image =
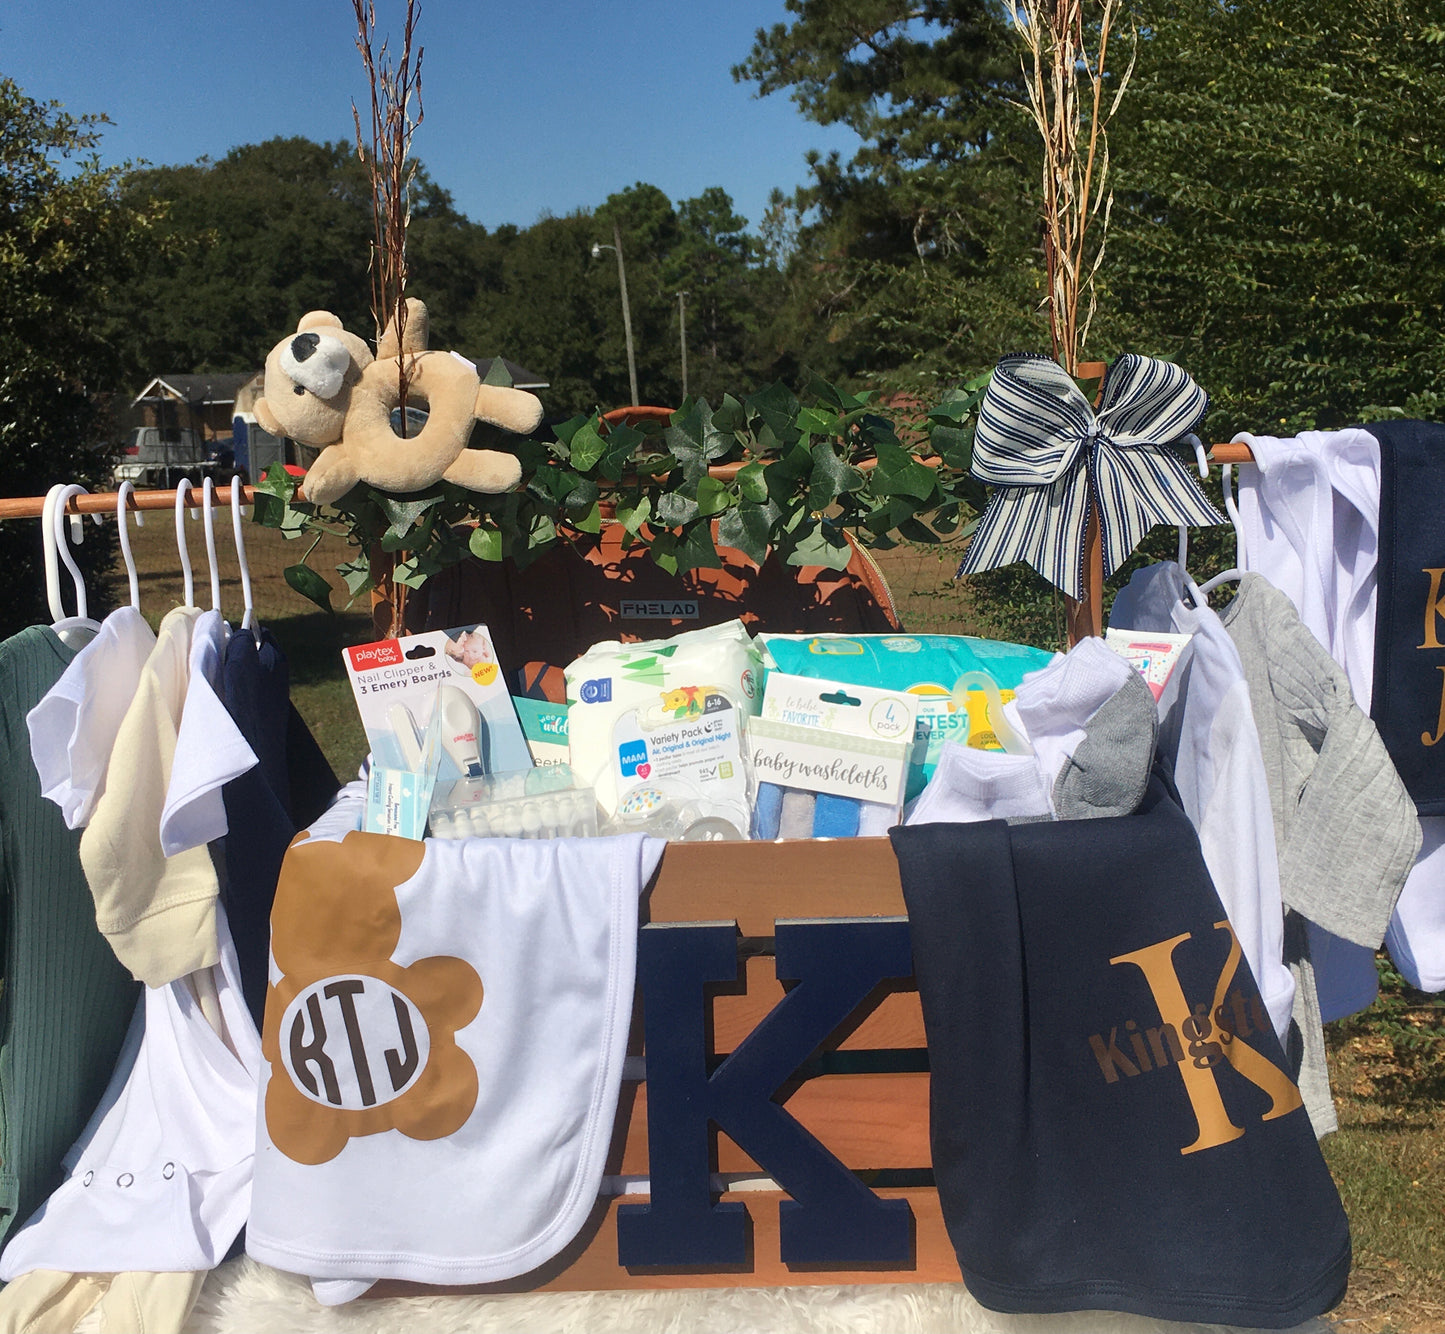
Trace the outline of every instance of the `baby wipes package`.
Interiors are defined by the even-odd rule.
[[[748,788],[742,741],[745,718],[757,712],[761,695],[761,658],[740,620],[633,645],[610,641],[596,645],[566,668],[570,764],[582,781],[592,783],[604,815],[616,815],[631,793],[646,789],[650,800],[684,803],[702,819],[723,819],[745,833],[749,822]]]
[[[929,635],[795,635],[765,634],[759,636],[766,671],[905,692],[917,698],[915,742],[908,770],[906,799],[910,800],[922,790],[935,768],[944,742],[950,739],[985,748],[997,748],[982,694],[975,690],[954,694],[957,683],[969,673],[982,672],[997,685],[1006,703],[1025,675],[1046,665],[1055,655],[1029,646],[971,636]]]
[[[436,777],[441,784],[482,774],[532,767],[532,757],[498,665],[488,628],[476,625],[399,637],[344,649],[343,656],[375,767],[416,773],[422,769],[422,743],[435,713],[439,719],[441,755]]]

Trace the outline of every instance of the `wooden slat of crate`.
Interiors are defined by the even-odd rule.
[[[440,1287],[385,1280],[367,1294],[377,1297],[429,1294],[501,1293],[539,1290],[564,1291],[687,1288],[768,1287],[816,1284],[960,1282],[961,1275],[942,1221],[937,1194],[932,1188],[882,1188],[876,1192],[883,1198],[909,1200],[915,1219],[915,1259],[910,1268],[800,1270],[787,1267],[779,1260],[778,1204],[789,1197],[781,1192],[729,1192],[720,1198],[745,1202],[753,1222],[753,1250],[750,1265],[743,1270],[702,1273],[624,1269],[617,1263],[616,1210],[620,1204],[646,1203],[646,1197],[633,1196],[601,1202],[575,1242],[556,1259],[530,1275],[491,1286]]]
[[[643,907],[651,922],[736,921],[743,936],[772,936],[777,919],[839,918],[906,915],[896,860],[887,838],[670,844]]]
[[[777,978],[774,960],[768,956],[752,956],[745,961],[746,994],[720,993],[713,998],[714,1051],[720,1054],[731,1053],[784,996],[784,988]],[[846,1051],[926,1048],[926,1042],[917,990],[899,990],[883,996],[877,1006],[865,1016],[855,1029],[837,1043],[836,1049]]]
[[[787,1111],[853,1171],[926,1168],[931,1164],[928,1115],[929,1077],[926,1073],[825,1075],[806,1081],[786,1102]],[[625,1145],[619,1163],[608,1166],[609,1173],[644,1176],[648,1173],[645,1084],[631,1097],[624,1095],[619,1115],[628,1116]],[[718,1134],[717,1172],[744,1173],[761,1171],[758,1165],[724,1134]]]

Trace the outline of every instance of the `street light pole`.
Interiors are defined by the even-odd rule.
[[[685,290],[677,293],[679,304],[679,316],[682,394],[685,399],[688,391],[687,348],[685,326],[685,299],[688,294]]]
[[[619,225],[614,220],[614,244],[610,246],[594,242],[591,249],[592,258],[599,258],[602,250],[611,249],[616,253],[620,287],[632,406],[640,403],[636,370],[632,329],[623,253]]]

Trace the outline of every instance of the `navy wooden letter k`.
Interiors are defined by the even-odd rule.
[[[723,1130],[793,1197],[780,1205],[780,1259],[799,1266],[911,1262],[913,1217],[906,1201],[880,1199],[771,1096],[881,981],[912,974],[909,926],[903,918],[777,923],[775,940],[777,976],[797,983],[723,1063],[709,1075],[705,982],[737,980],[736,925],[656,924],[641,929],[637,981],[643,997],[647,1078],[650,1204],[620,1206],[617,1217],[619,1262],[625,1266],[738,1266],[747,1260],[750,1222],[740,1202],[712,1203],[709,1122]]]

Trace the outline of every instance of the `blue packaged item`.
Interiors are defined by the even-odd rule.
[[[767,671],[911,693],[919,697],[916,742],[908,773],[906,800],[916,797],[931,777],[944,741],[951,739],[995,749],[981,692],[968,691],[966,709],[960,709],[954,696],[956,683],[968,672],[981,672],[993,679],[1006,703],[1024,676],[1049,664],[1054,654],[1030,646],[972,636],[922,635],[763,634],[758,637]]]

